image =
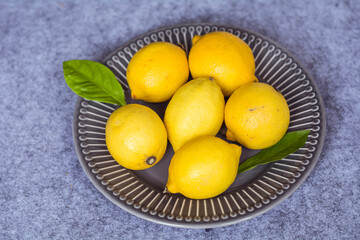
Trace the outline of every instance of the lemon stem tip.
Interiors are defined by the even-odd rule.
[[[147,158],[146,162],[148,165],[152,165],[156,162],[156,158],[153,156],[148,158]]]
[[[168,189],[167,188],[166,186],[165,189],[163,191],[164,195],[166,193],[170,193]]]

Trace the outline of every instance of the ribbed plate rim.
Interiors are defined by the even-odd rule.
[[[76,130],[78,122],[78,112],[82,98],[78,97],[75,107],[73,118],[72,130],[73,132],[73,139],[77,156],[82,167],[90,180],[101,193],[112,202],[126,211],[134,215],[143,219],[173,227],[192,228],[197,229],[221,227],[235,224],[244,221],[262,214],[273,208],[282,202],[295,192],[299,187],[307,178],[312,171],[318,161],[323,148],[326,132],[326,122],[325,111],[322,97],[314,80],[307,70],[298,59],[285,48],[276,42],[261,34],[252,31],[242,27],[237,27],[214,23],[187,23],[185,24],[179,24],[163,27],[149,31],[141,35],[137,36],[122,44],[104,58],[103,62],[121,49],[133,42],[136,39],[144,38],[144,37],[164,30],[192,26],[215,26],[236,29],[257,36],[279,48],[283,52],[287,54],[303,71],[311,83],[318,99],[319,110],[321,114],[320,118],[321,120],[320,126],[321,126],[320,134],[318,142],[315,146],[319,149],[315,154],[306,169],[297,180],[296,182],[291,184],[291,188],[286,190],[286,191],[268,204],[263,206],[257,211],[248,213],[245,215],[229,219],[225,221],[221,220],[217,222],[207,222],[193,223],[169,221],[165,218],[160,218],[144,213],[139,209],[136,209],[122,201],[121,201],[109,191],[104,189],[100,181],[96,178],[87,165],[87,161],[84,159],[79,142],[78,135],[79,135]]]

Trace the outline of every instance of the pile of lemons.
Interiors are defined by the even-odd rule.
[[[227,128],[226,138],[250,149],[261,149],[269,147],[278,142],[286,133],[289,123],[289,109],[285,98],[271,86],[264,83],[259,83],[255,75],[255,61],[251,50],[245,42],[230,33],[222,32],[214,32],[201,36],[195,36],[188,58],[182,47],[166,42],[151,43],[139,50],[132,58],[127,69],[127,78],[132,98],[155,103],[170,100],[165,112],[164,121],[150,108],[137,104],[128,104],[114,111],[108,120],[106,127],[106,143],[109,151],[115,160],[124,167],[134,170],[150,168],[162,159],[167,147],[168,138],[175,152],[170,164],[167,188],[171,193],[180,193],[190,198],[201,199],[217,196],[226,190],[235,180],[242,148],[237,144],[230,144],[216,136],[224,121]],[[187,82],[190,70],[193,79]]]

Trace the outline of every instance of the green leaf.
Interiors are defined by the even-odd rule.
[[[246,160],[239,166],[238,170],[238,174],[244,172],[253,168],[258,165],[265,164],[276,161],[280,160],[290,154],[295,152],[305,144],[307,137],[311,130],[299,130],[301,131],[290,132],[286,134],[279,142],[271,147],[264,149],[255,155],[251,157]]]
[[[99,63],[87,60],[71,60],[63,62],[63,67],[64,77],[66,82],[71,89],[78,95],[86,99],[114,104],[121,106],[126,105],[125,99],[124,92],[120,84],[117,80],[114,74],[105,66]]]

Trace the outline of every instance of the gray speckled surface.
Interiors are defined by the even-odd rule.
[[[141,238],[176,239],[355,239],[360,237],[360,163],[359,159],[360,127],[360,32],[360,1],[253,1],[208,1],[102,1],[25,1],[0,1],[0,146],[0,239],[136,239]],[[83,171],[78,161],[73,147],[71,126],[74,106],[77,98],[66,85],[62,75],[62,61],[70,59],[87,59],[99,61],[122,43],[142,33],[159,27],[188,22],[208,22],[238,26],[266,35],[281,44],[296,56],[310,72],[317,83],[325,103],[328,127],[325,145],[319,162],[309,177],[292,196],[270,211],[253,219],[231,226],[209,230],[178,229],[160,225],[134,217],[108,201],[92,184]]]

